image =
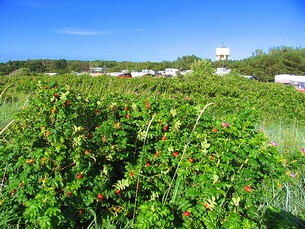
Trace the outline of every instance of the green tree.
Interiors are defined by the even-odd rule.
[[[54,60],[51,65],[51,71],[54,72],[61,74],[67,73],[68,71],[68,65],[66,60],[65,59],[61,59],[59,60]]]
[[[199,77],[197,76],[204,77],[209,77],[213,75],[215,71],[214,69],[211,61],[207,59],[203,60],[197,60],[192,64],[191,69],[193,73],[192,75],[195,77]]]
[[[80,72],[89,71],[90,67],[89,66],[89,62],[87,61],[82,61],[74,60],[72,61],[68,61],[68,67],[70,72]]]
[[[26,66],[29,70],[30,72],[41,73],[46,71],[44,70],[46,70],[42,60],[27,60],[26,62]]]
[[[243,75],[250,75],[254,74],[259,81],[274,81],[274,75],[287,73],[286,74],[305,75],[305,49],[299,48],[295,48],[284,46],[279,47],[275,47],[271,48],[267,54],[262,52],[262,50],[258,49],[255,51],[255,55],[249,58],[237,61],[230,61],[226,63],[226,67],[233,69],[237,71]],[[224,63],[214,63],[215,67]]]
[[[255,56],[260,56],[265,54],[263,50],[260,49],[256,49],[255,52]]]
[[[174,67],[179,69],[180,70],[188,70],[192,67],[191,66],[195,61],[200,60],[202,59],[194,55],[188,55],[186,56],[178,57],[176,61],[174,61]]]

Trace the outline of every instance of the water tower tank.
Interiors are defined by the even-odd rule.
[[[225,47],[218,47],[220,48],[216,48],[216,58],[217,62],[219,60],[228,60],[230,55],[230,49]]]

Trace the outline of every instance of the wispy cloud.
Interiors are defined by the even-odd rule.
[[[138,29],[134,29],[134,31],[139,32],[145,32],[146,30],[147,29],[139,28]]]
[[[65,28],[57,29],[52,32],[63,34],[71,35],[88,36],[105,35],[109,34],[109,32],[101,31],[96,30],[82,29],[75,27],[67,27]]]

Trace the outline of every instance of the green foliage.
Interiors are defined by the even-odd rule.
[[[226,67],[234,69],[245,75],[255,75],[258,80],[263,82],[274,81],[274,76],[278,74],[286,74],[305,75],[305,49],[282,46],[283,47],[277,47],[271,48],[267,54],[260,50],[256,50],[256,55],[252,57],[237,61],[231,61],[226,63]]]
[[[294,141],[281,142],[279,137],[268,133],[269,139],[257,126],[262,117],[282,124],[273,128],[278,134],[283,125],[290,125],[297,117],[300,130],[304,124],[305,112],[305,95],[289,87],[271,83],[262,83],[245,79],[234,73],[223,77],[214,76],[210,61],[204,60],[193,63],[193,74],[179,78],[120,79],[108,77],[97,77],[66,75],[53,77],[39,76],[14,76],[0,77],[0,99],[1,113],[7,111],[7,117],[3,118],[1,129],[12,120],[11,105],[18,105],[16,110],[26,104],[27,95],[31,101],[17,116],[14,124],[0,135],[0,186],[0,202],[1,228],[18,227],[54,228],[70,227],[135,228],[151,227],[168,228],[272,228],[275,224],[287,227],[294,225],[291,221],[301,221],[304,208],[300,206],[304,198],[303,186],[304,162],[305,157],[299,148],[303,147],[301,137],[296,150]],[[210,106],[199,116],[205,105],[211,102],[215,104]],[[41,79],[46,82],[37,89],[36,84]],[[288,221],[281,218],[289,216],[280,210],[290,212]],[[272,146],[273,139],[279,143],[277,147]],[[271,214],[267,207],[273,206]],[[279,150],[285,157],[279,156]]]
[[[52,63],[49,70],[52,72],[54,72],[58,73],[63,74],[68,72],[68,65],[66,60],[64,59],[59,59],[61,60],[56,60],[52,61]]]
[[[89,62],[87,61],[80,61],[72,60],[66,61],[65,59],[55,60],[44,59],[38,60],[40,59],[36,60],[14,61],[9,61],[6,63],[0,63],[0,76],[3,75],[8,75],[19,69],[27,69],[27,74],[23,74],[25,75],[41,73],[50,72],[56,72],[62,74],[69,72],[78,72],[89,71]]]
[[[191,67],[192,71],[193,71],[192,73],[195,77],[202,76],[200,77],[204,76],[208,77],[214,74],[214,70],[212,66],[212,62],[210,60],[204,59],[206,60],[198,60],[194,61]]]
[[[0,215],[4,220],[0,225],[7,228],[13,226],[36,228],[84,228],[98,226],[105,228],[237,228],[259,228],[263,223],[261,219],[265,201],[263,194],[265,187],[272,187],[272,182],[289,179],[283,166],[283,159],[265,135],[255,127],[257,116],[256,109],[248,107],[233,114],[215,115],[216,108],[211,107],[205,108],[206,100],[186,97],[177,99],[173,97],[141,96],[134,94],[121,95],[116,93],[102,97],[86,96],[58,83],[48,84],[42,83],[31,98],[28,105],[17,115],[15,123],[0,139],[0,174],[2,178],[0,197]],[[209,72],[210,62],[196,62],[200,68],[197,73]],[[188,88],[178,84],[175,88],[182,91],[192,90]],[[216,106],[225,106],[224,101],[215,99]],[[220,91],[229,97],[232,90]],[[232,96],[241,93],[236,89]],[[145,88],[152,89],[148,82]]]
[[[189,55],[187,56],[178,57],[174,64],[174,67],[180,70],[187,70],[191,69],[192,65],[195,61],[197,61],[202,60],[194,55]]]
[[[0,92],[8,85],[10,85],[3,96],[2,100],[15,102],[23,99],[34,90],[35,86],[40,79],[51,84],[54,80],[60,84],[68,84],[74,90],[83,94],[96,96],[102,98],[108,93],[111,94],[129,95],[136,92],[141,96],[152,96],[156,98],[165,98],[171,97],[179,99],[189,98],[194,104],[214,102],[218,105],[211,108],[215,114],[238,113],[246,109],[254,107],[259,110],[261,117],[270,116],[274,119],[289,122],[297,117],[300,120],[305,120],[305,94],[297,91],[292,87],[273,83],[263,83],[246,79],[234,73],[228,75],[224,77],[215,76],[211,67],[211,62],[207,60],[204,60],[194,63],[193,68],[194,72],[187,76],[179,78],[135,78],[131,80],[124,80],[106,76],[96,77],[91,77],[87,75],[78,76],[72,75],[61,75],[52,77],[44,76],[9,76],[0,78]]]

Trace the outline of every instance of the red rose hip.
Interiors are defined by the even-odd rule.
[[[188,217],[192,214],[190,212],[186,211],[183,213],[183,215]]]
[[[103,200],[104,199],[104,195],[103,194],[99,194],[97,195],[98,199]]]

